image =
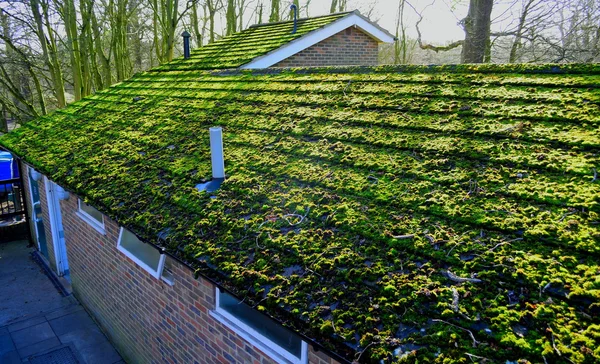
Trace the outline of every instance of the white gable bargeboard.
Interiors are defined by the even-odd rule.
[[[260,69],[267,68],[304,50],[352,26],[356,27],[379,42],[390,43],[394,42],[394,37],[362,16],[357,12],[353,12],[347,16],[316,30],[273,51],[255,59],[245,65],[241,66],[241,69]]]

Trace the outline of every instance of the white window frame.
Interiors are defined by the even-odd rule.
[[[78,209],[76,213],[77,217],[78,216],[98,232],[103,235],[106,235],[104,216],[104,214],[102,214],[102,221],[101,223],[93,217],[84,211],[81,207],[82,200],[78,198]]]
[[[39,216],[35,213],[35,209],[37,205],[41,206],[41,196],[38,196],[38,202],[34,203],[33,200],[33,190],[31,182],[32,178],[30,178],[32,173],[37,172],[31,167],[29,165],[27,169],[28,173],[26,177],[27,179],[29,190],[29,201],[31,205],[31,218],[33,221],[34,228],[36,236],[36,240],[39,252],[41,253],[40,234],[38,229],[38,225],[39,219],[43,224],[43,216]],[[47,248],[48,242],[46,237],[46,250]],[[38,185],[38,195],[39,193],[39,183]],[[36,184],[39,182],[34,180]]]
[[[166,265],[166,261],[169,257],[165,254],[161,254],[165,257],[164,260],[163,267],[160,274],[161,280],[170,286],[174,286],[175,282],[175,277],[174,272],[171,271],[167,269]],[[165,276],[165,272],[167,272],[171,273],[171,277]],[[172,256],[170,259],[174,260],[173,259]]]
[[[160,280],[164,266],[166,255],[161,253],[160,256],[157,270],[155,270],[142,261],[138,258],[134,254],[130,252],[121,245],[122,238],[125,228],[121,227],[118,240],[117,249],[145,270],[155,278]],[[147,243],[141,242],[143,244]]]
[[[210,314],[218,321],[233,331],[241,337],[259,349],[279,363],[286,364],[308,364],[308,344],[303,340],[301,345],[301,358],[297,357],[264,336],[231,314],[220,307],[220,302],[219,295],[221,291],[218,287],[215,287],[215,309],[210,311]]]

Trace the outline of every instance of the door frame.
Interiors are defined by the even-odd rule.
[[[33,197],[33,191],[32,182],[38,183],[39,182],[32,179],[31,173],[34,169],[28,166],[27,168],[27,172],[26,176],[28,184],[29,190],[29,197],[32,209],[31,214],[32,220],[31,220],[34,226],[36,241],[38,247],[38,251],[42,252],[40,240],[40,234],[38,224],[38,219],[42,219],[43,224],[43,216],[37,216],[35,209],[35,204],[41,205],[41,199],[38,197],[38,202],[34,204]],[[39,196],[39,183],[38,185],[38,194]],[[46,243],[45,241],[47,251],[47,240]]]
[[[48,212],[50,219],[50,225],[56,265],[56,269],[58,276],[65,276],[65,273],[69,270],[64,233],[62,222],[62,218],[59,199],[55,189],[59,186],[44,176],[46,193],[48,208]]]

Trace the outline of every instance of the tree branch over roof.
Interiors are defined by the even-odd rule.
[[[405,2],[412,8],[419,17],[419,20],[415,24],[416,29],[417,33],[417,40],[420,48],[426,50],[431,50],[436,52],[444,51],[448,51],[463,45],[465,40],[459,40],[451,43],[445,46],[438,46],[427,43],[423,43],[422,38],[422,34],[420,30],[419,26],[423,18],[422,12],[419,12],[409,1]],[[432,3],[425,7],[426,8],[434,4]]]

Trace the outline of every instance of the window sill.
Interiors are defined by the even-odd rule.
[[[149,265],[142,261],[136,256],[118,244],[117,249],[126,256],[143,269],[155,278],[160,280],[161,263],[164,262],[164,255],[161,256],[161,260],[159,263],[159,269],[155,270],[149,266]]]
[[[305,364],[305,362],[299,359],[295,361],[290,360],[279,353],[276,348],[268,346],[268,345],[238,326],[228,318],[216,310],[209,310],[209,314],[216,320],[228,328],[250,344],[254,346],[278,363],[283,364]],[[303,344],[303,350],[306,350],[306,344]]]
[[[99,233],[103,235],[106,235],[106,233],[104,225],[99,223],[95,220],[82,213],[81,211],[77,211],[76,214],[78,217],[84,221],[93,228]]]
[[[166,277],[165,275],[161,275],[161,279],[162,281],[170,286],[174,286],[175,283],[174,278],[175,277]]]

